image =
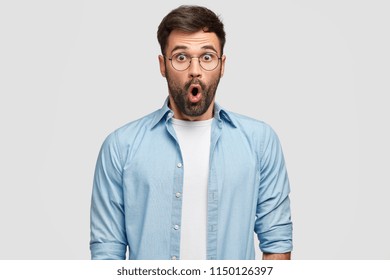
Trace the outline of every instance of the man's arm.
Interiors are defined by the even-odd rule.
[[[265,260],[290,260],[291,258],[291,252],[286,253],[277,254],[269,253],[263,253],[263,255],[262,259]]]
[[[289,192],[290,192],[289,182],[281,146],[278,138],[274,131],[268,125],[264,125],[262,132],[262,140],[260,152],[260,175],[258,199],[256,213],[255,230],[260,242],[260,249],[264,254],[263,259],[290,259],[290,254],[285,252],[292,252],[292,226],[290,208]]]
[[[122,178],[122,174],[121,162],[118,148],[116,144],[116,134],[110,134],[103,144],[96,164],[92,196],[91,211],[91,234],[90,247],[92,259],[125,259],[127,247],[123,199]]]

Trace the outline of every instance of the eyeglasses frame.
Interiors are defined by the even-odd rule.
[[[164,59],[167,59],[171,61],[171,65],[173,69],[180,72],[184,71],[190,68],[192,61],[192,59],[197,58],[198,60],[198,62],[201,68],[206,71],[214,71],[219,65],[222,58],[222,56],[220,57],[215,53],[213,53],[217,55],[218,61],[217,65],[213,69],[209,70],[204,68],[199,60],[200,56],[196,57],[197,56],[190,56],[191,59],[189,64],[188,67],[182,70],[180,70],[176,69],[173,65],[173,61],[172,60],[173,56],[179,54],[177,53],[175,54],[173,54],[170,58],[164,55],[163,54]]]

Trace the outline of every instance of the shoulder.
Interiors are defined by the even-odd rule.
[[[272,127],[267,123],[261,120],[256,119],[245,115],[225,110],[222,111],[229,117],[231,122],[235,127],[241,131],[246,134],[252,135],[252,137],[257,137],[261,140],[265,141],[264,140],[272,138],[277,137],[276,133]]]
[[[135,141],[134,140],[138,137],[145,134],[145,132],[151,129],[156,118],[159,113],[159,109],[149,114],[140,118],[127,123],[111,132],[105,139],[104,144],[110,146],[116,146],[120,149]]]

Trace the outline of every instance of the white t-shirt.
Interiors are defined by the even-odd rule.
[[[183,159],[184,177],[182,200],[181,238],[180,243],[180,259],[206,259],[207,253],[207,190],[208,184],[211,129],[212,119],[204,121],[185,121],[172,118],[172,123],[178,139]]]

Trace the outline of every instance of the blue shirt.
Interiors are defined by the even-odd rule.
[[[91,214],[91,236],[90,247],[92,259],[125,259],[129,247],[129,259],[180,259],[180,233],[182,202],[183,174],[186,168],[172,123],[173,112],[169,108],[167,99],[162,108],[138,120],[129,123],[110,134],[103,143],[96,165],[92,195]],[[290,188],[281,147],[275,132],[266,123],[227,111],[215,104],[211,133],[210,162],[207,209],[207,259],[255,259],[254,232],[258,236],[261,251],[269,253],[283,253],[292,251],[292,227],[289,196]]]

